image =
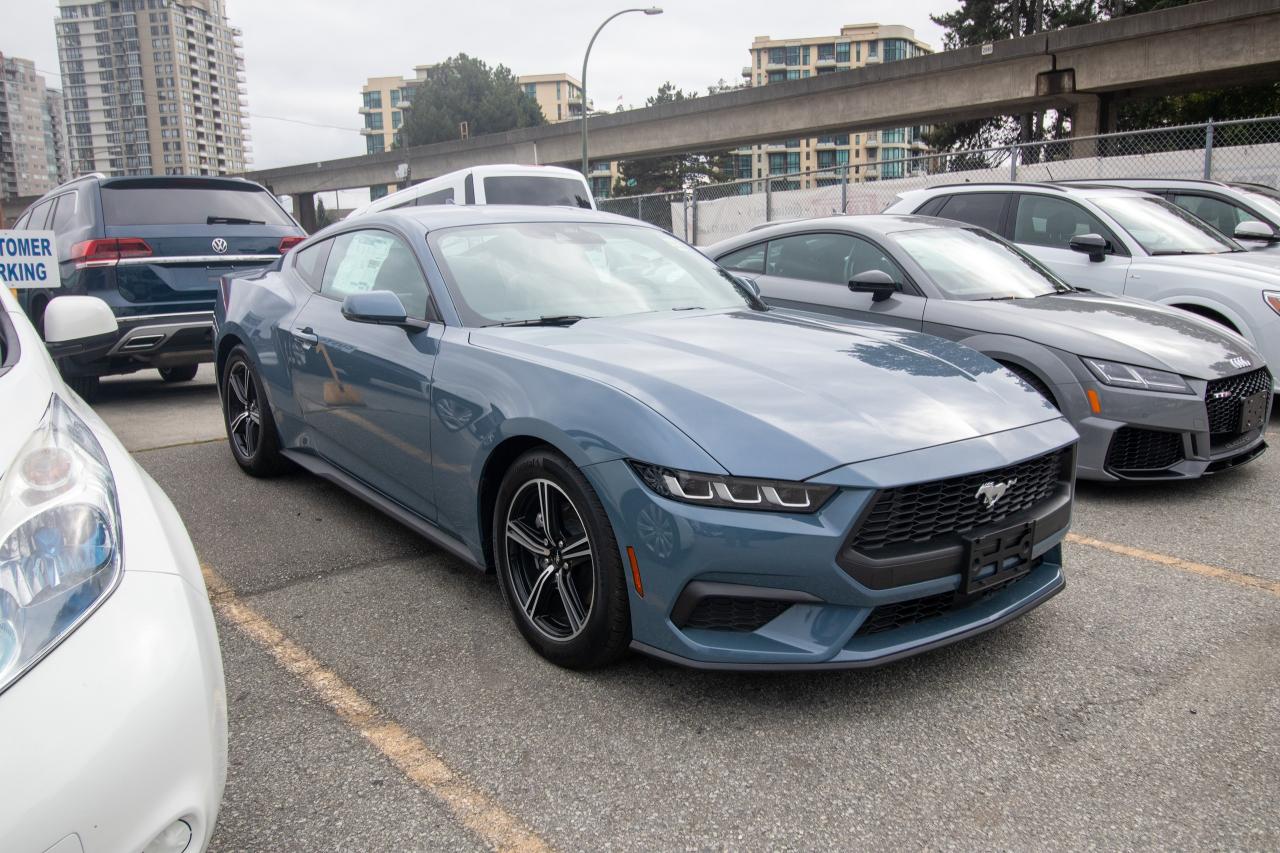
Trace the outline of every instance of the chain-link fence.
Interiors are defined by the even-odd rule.
[[[879,213],[901,193],[939,184],[963,182],[1052,181],[1151,177],[1251,182],[1280,187],[1280,116],[1073,138],[957,152],[922,153],[898,160],[873,160],[830,168],[694,187],[688,191],[599,200],[599,208],[656,224],[695,244],[704,245],[736,235],[766,222],[840,214]]]

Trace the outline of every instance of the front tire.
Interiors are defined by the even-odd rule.
[[[172,367],[158,368],[158,372],[164,383],[176,383],[187,382],[193,380],[197,374],[199,366],[198,364],[192,364]]]
[[[522,635],[533,648],[553,663],[570,669],[589,669],[612,663],[626,653],[631,637],[629,600],[618,545],[601,502],[586,479],[570,461],[550,449],[537,449],[520,456],[504,477],[496,501],[492,534],[493,550],[500,590]]]
[[[287,468],[287,462],[280,452],[278,432],[261,382],[247,351],[241,346],[237,346],[228,357],[223,373],[221,398],[228,440],[235,460],[246,473],[256,477],[271,477]]]

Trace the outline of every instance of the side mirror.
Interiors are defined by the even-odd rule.
[[[1238,223],[1234,231],[1233,236],[1238,239],[1274,242],[1280,239],[1272,228],[1265,223],[1255,220]]]
[[[116,318],[108,304],[95,296],[57,296],[49,302],[43,316],[44,336],[47,348],[55,358],[82,354],[96,349],[109,347],[118,337],[119,329]]]
[[[753,294],[758,299],[762,299],[762,294],[761,289],[755,280],[745,276],[735,274],[734,278],[744,287]]]
[[[848,286],[852,292],[872,293],[872,302],[879,302],[887,300],[898,291],[898,285],[889,274],[879,269],[871,269],[859,273],[850,280]]]
[[[1106,239],[1097,234],[1091,233],[1073,236],[1069,242],[1070,248],[1075,251],[1087,254],[1091,262],[1100,262],[1104,260],[1107,253],[1112,247]]]
[[[341,312],[344,318],[353,322],[381,325],[405,326],[413,325],[407,316],[407,312],[399,297],[391,291],[378,290],[350,294],[344,298],[341,308]]]

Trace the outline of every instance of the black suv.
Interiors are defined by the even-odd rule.
[[[66,382],[88,400],[96,394],[99,377],[156,367],[166,382],[188,381],[195,376],[199,363],[212,360],[212,319],[219,278],[272,265],[306,233],[264,186],[238,178],[206,177],[106,177],[98,174],[82,177],[56,188],[38,200],[15,222],[15,229],[55,231],[62,288],[19,290],[19,301],[41,334],[43,314],[49,300],[63,294],[91,295],[105,300],[119,321],[119,337],[93,352],[58,361]]]

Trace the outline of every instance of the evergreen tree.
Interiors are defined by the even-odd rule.
[[[460,124],[466,121],[470,137],[544,124],[545,119],[537,102],[520,88],[510,70],[501,64],[491,68],[480,60],[461,53],[429,69],[425,78],[414,91],[412,104],[406,111],[405,120],[400,132],[400,146],[407,147],[460,139]]]
[[[705,153],[676,154],[657,157],[620,161],[619,166],[620,177],[611,195],[624,196],[679,191],[697,184],[718,183],[731,179],[724,169],[728,151]],[[668,81],[661,86],[656,94],[646,99],[646,107],[652,107],[667,103],[676,103],[697,97],[697,91],[686,93]],[[708,91],[714,93],[733,89],[722,80]]]

